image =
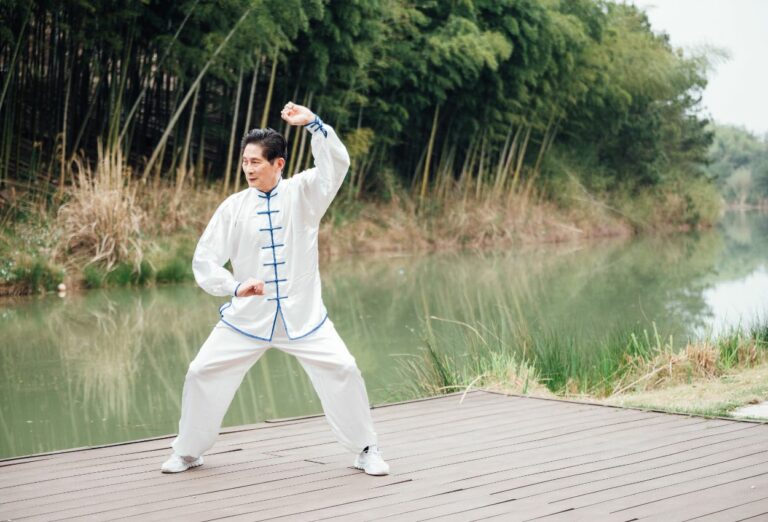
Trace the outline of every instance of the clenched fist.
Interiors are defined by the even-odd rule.
[[[244,297],[260,295],[264,295],[264,281],[253,278],[249,278],[240,284],[237,290],[236,297]]]
[[[285,121],[291,125],[306,125],[313,121],[316,115],[311,110],[306,107],[289,102],[288,102],[281,111],[281,116]]]

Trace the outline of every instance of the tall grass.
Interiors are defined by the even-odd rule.
[[[546,161],[538,161],[534,167],[526,166],[522,160],[528,147],[534,145],[529,127],[510,128],[503,148],[495,152],[477,135],[469,144],[465,160],[458,166],[458,144],[443,147],[418,180],[432,180],[410,191],[399,184],[398,177],[385,169],[373,173],[383,150],[374,146],[372,130],[361,127],[348,133],[352,166],[347,183],[332,206],[321,228],[321,253],[326,257],[361,251],[416,251],[506,248],[523,243],[562,242],[602,236],[626,236],[637,230],[649,230],[666,223],[696,223],[715,209],[714,203],[705,209],[710,194],[702,187],[700,199],[668,193],[669,198],[660,200],[649,197],[622,203],[619,209],[600,201],[609,197],[591,194],[571,175],[569,184],[553,185],[550,178],[533,184]],[[70,184],[64,191],[64,203],[58,209],[59,199],[50,199],[51,233],[58,239],[49,259],[70,277],[88,286],[157,281],[176,281],[192,276],[184,267],[190,258],[167,259],[171,256],[155,247],[166,238],[196,239],[222,196],[222,185],[201,186],[202,168],[187,161],[188,139],[178,162],[173,161],[173,175],[148,178],[135,177],[116,145],[98,148],[97,162],[93,165],[77,155],[67,165]],[[294,171],[304,168],[302,140]],[[379,200],[364,201],[363,193],[384,194]],[[123,265],[132,267],[129,278]],[[115,269],[123,274],[108,277]],[[30,283],[28,290],[42,288]],[[173,253],[179,250],[172,245],[167,246]]]
[[[458,321],[450,321],[464,328],[460,339],[467,350],[458,353],[444,349],[429,322],[443,320],[434,316],[429,318],[426,324],[425,348],[421,357],[409,357],[402,360],[401,371],[406,388],[398,390],[402,396],[413,396],[436,395],[469,389],[473,387],[509,391],[522,394],[534,393],[541,394],[546,393],[540,374],[512,347],[496,336],[488,339],[472,326]]]
[[[554,335],[517,330],[507,342],[482,325],[477,326],[486,331],[485,336],[469,324],[461,323],[472,334],[437,336],[428,320],[424,328],[424,348],[421,356],[401,360],[401,371],[411,396],[435,395],[479,387],[489,388],[519,394],[553,394],[564,397],[587,396],[599,398],[633,392],[652,390],[703,379],[713,379],[737,368],[749,368],[768,362],[768,322],[757,323],[748,330],[737,328],[715,339],[697,340],[675,345],[671,337],[665,338],[660,335],[655,325],[649,330],[605,337],[588,350],[578,346],[574,338],[555,339]]]
[[[137,179],[117,147],[108,148],[99,144],[97,162],[91,165],[82,156],[75,156],[69,165],[68,177],[73,182],[65,189],[62,200],[52,194],[30,194],[26,200],[38,202],[8,209],[4,215],[14,214],[0,233],[0,294],[23,294],[56,289],[59,283],[66,282],[68,287],[83,286],[90,288],[109,286],[143,285],[192,279],[190,264],[194,243],[221,198],[219,186],[198,187],[194,169],[183,165],[177,167],[186,171],[172,181],[160,180],[146,185]]]
[[[56,226],[60,233],[60,240],[53,256],[68,265],[84,267],[95,263],[102,264],[108,272],[120,262],[128,262],[136,267],[140,266],[142,258],[141,228],[145,215],[137,201],[137,184],[131,180],[131,170],[125,163],[119,148],[106,149],[99,143],[96,169],[81,158],[74,158],[74,183],[68,190],[68,199],[57,211]]]

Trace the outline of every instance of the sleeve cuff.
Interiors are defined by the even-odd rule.
[[[318,131],[322,133],[324,137],[327,137],[327,131],[324,127],[324,122],[319,118],[316,114],[314,120],[304,126],[313,134],[317,133]]]
[[[237,297],[237,291],[239,287],[242,283],[236,282],[235,282],[236,284],[233,291],[232,292],[233,296]]]

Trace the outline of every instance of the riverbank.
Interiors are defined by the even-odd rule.
[[[652,340],[656,336],[649,321],[656,320],[663,345],[674,335],[676,349],[688,337],[723,324],[736,315],[727,304],[735,300],[748,316],[763,306],[768,291],[766,216],[754,215],[727,215],[717,228],[699,233],[638,237],[627,241],[603,240],[502,250],[422,255],[349,256],[322,265],[324,301],[335,326],[357,361],[374,405],[393,401],[390,389],[411,384],[397,372],[399,359],[421,360],[426,317],[440,317],[430,321],[437,349],[467,360],[466,331],[484,346],[507,345],[544,376],[528,380],[528,394],[536,382],[559,391],[571,377],[573,398],[598,386],[630,341],[619,333],[637,332],[638,341],[644,341],[643,326]],[[186,369],[218,319],[218,308],[230,298],[209,296],[192,282],[151,287],[127,287],[8,300],[3,303],[2,334],[5,348],[2,380],[10,434],[6,442],[35,453],[39,448],[72,447],[172,433],[178,418],[178,399]],[[248,373],[228,414],[227,426],[243,425],[268,419],[320,413],[321,407],[297,359],[272,349]],[[496,366],[501,373],[508,366],[501,351]],[[449,321],[461,320],[475,328],[485,342],[467,327]],[[572,383],[585,382],[595,384],[581,387]]]
[[[415,396],[435,395],[477,388],[531,396],[568,398],[603,404],[700,415],[729,417],[739,407],[768,401],[768,324],[761,320],[744,332],[738,328],[716,338],[688,342],[681,347],[675,346],[671,338],[663,339],[657,331],[632,332],[615,337],[594,347],[595,356],[590,360],[569,358],[577,349],[563,341],[518,335],[513,342],[487,341],[488,333],[484,334],[470,325],[461,323],[467,332],[463,339],[468,348],[458,358],[453,346],[436,351],[437,337],[428,325],[422,357],[403,361],[402,374],[411,385],[409,392]]]
[[[35,194],[17,195],[5,212],[0,231],[0,295],[22,295],[56,290],[124,286],[146,286],[192,280],[191,259],[196,242],[216,207],[225,197],[218,186],[185,185],[181,191],[170,185],[145,186],[121,181],[123,174],[104,174],[92,178],[85,176],[57,204]],[[720,211],[718,196],[705,185],[689,185],[683,193],[679,187],[669,186],[633,195],[619,193],[594,195],[575,182],[546,197],[533,189],[500,196],[445,195],[439,200],[421,200],[393,187],[386,198],[370,201],[348,198],[343,189],[325,217],[320,230],[320,256],[325,261],[354,254],[409,253],[457,250],[503,249],[528,244],[581,241],[602,237],[625,237],[646,233],[665,233],[712,227]]]
[[[630,407],[709,416],[768,419],[768,415],[759,417],[735,415],[735,411],[744,406],[763,403],[768,400],[768,364],[763,363],[755,367],[740,367],[725,372],[717,377],[693,380],[689,383],[684,383],[653,390],[627,393],[602,399],[592,399],[599,403],[624,407]]]

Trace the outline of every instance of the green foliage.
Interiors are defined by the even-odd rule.
[[[101,288],[104,284],[106,277],[106,271],[94,264],[86,266],[83,270],[83,282],[86,288],[94,289],[95,288]]]
[[[4,283],[12,285],[23,293],[35,293],[43,291],[55,291],[58,284],[62,282],[64,274],[63,269],[50,261],[39,256],[22,255],[12,259],[8,259],[2,271]]]
[[[768,202],[768,135],[761,139],[742,128],[724,125],[715,125],[711,128],[714,133],[714,141],[709,150],[709,163],[706,169],[707,173],[714,179],[722,194],[729,202],[742,205],[749,204],[758,204]]]
[[[176,283],[193,279],[193,276],[191,266],[191,262],[189,259],[174,257],[166,262],[165,264],[158,269],[156,276],[156,281],[159,283]]]
[[[109,286],[122,286],[137,285],[141,286],[146,285],[153,281],[154,272],[150,264],[144,259],[138,267],[125,262],[119,263],[105,275],[107,276],[101,280]]]
[[[155,278],[155,273],[150,264],[144,259],[138,267],[128,263],[121,262],[116,265],[110,270],[106,270],[104,266],[98,263],[89,264],[83,270],[83,283],[86,288],[119,287],[130,286],[145,286],[154,282]]]
[[[7,93],[2,114],[5,131],[0,142],[0,183],[40,178],[66,180],[60,159],[82,149],[91,160],[99,137],[114,145],[118,130],[126,136],[119,146],[135,168],[164,144],[159,176],[176,177],[178,167],[195,165],[197,179],[223,177],[230,144],[230,130],[258,124],[262,113],[270,126],[282,125],[278,112],[285,100],[308,104],[351,140],[357,165],[371,170],[350,193],[353,198],[382,195],[391,184],[369,181],[385,170],[395,173],[401,187],[419,186],[421,176],[436,187],[463,178],[471,194],[482,195],[483,172],[508,152],[512,135],[519,137],[513,157],[521,159],[513,177],[497,178],[494,194],[559,175],[547,171],[551,163],[541,162],[555,149],[569,150],[579,163],[589,160],[582,183],[588,188],[637,191],[674,181],[700,179],[711,136],[698,105],[711,56],[687,55],[671,46],[666,35],[654,32],[643,10],[633,5],[595,0],[484,0],[454,2],[387,0],[290,0],[275,3],[263,0],[106,2],[102,0],[11,2],[0,7],[0,43],[7,52],[19,47],[19,58],[9,68]],[[178,105],[201,73],[197,104],[187,103],[177,115]],[[425,166],[449,157],[437,176],[427,177]],[[29,38],[30,45],[19,45],[28,29],[51,38]],[[296,158],[310,158],[308,152],[299,150]],[[745,174],[733,182],[743,187]],[[753,170],[750,180],[756,184],[759,177]]]
[[[583,74],[590,87],[582,103],[575,107],[562,129],[563,143],[593,156],[596,164],[602,166],[613,187],[619,186],[637,188],[656,185],[669,180],[669,172],[676,171],[691,179],[701,175],[700,165],[704,163],[711,135],[705,128],[706,122],[698,116],[700,94],[706,84],[707,56],[685,56],[670,46],[666,35],[653,33],[646,15],[636,7],[624,4],[609,4],[606,9],[603,41],[594,42],[586,53],[586,64],[576,73]]]
[[[647,389],[684,382],[690,383],[693,378],[712,378],[736,368],[748,368],[764,363],[768,354],[768,328],[764,322],[758,321],[747,331],[734,329],[714,339],[676,345],[673,338],[662,336],[654,323],[650,330],[637,327],[633,330],[608,333],[586,348],[574,338],[560,337],[546,331],[524,332],[515,329],[514,325],[498,325],[491,329],[477,323],[483,334],[472,325],[460,323],[467,335],[443,337],[435,335],[428,322],[424,330],[426,346],[420,357],[402,359],[400,369],[411,388],[399,398],[449,393],[464,390],[470,386],[495,388],[514,393],[543,392],[542,385],[557,395],[590,395],[600,397],[635,389]],[[508,342],[500,342],[506,329],[516,332]]]
[[[407,357],[400,360],[400,370],[404,377],[405,389],[401,386],[395,391],[394,396],[401,399],[431,395],[437,395],[467,390],[472,387],[479,388],[493,388],[515,393],[523,394],[545,392],[538,371],[519,354],[513,347],[502,342],[501,338],[491,333],[492,338],[488,339],[472,326],[464,323],[454,322],[462,328],[462,335],[450,337],[437,336],[428,322],[425,327],[424,341],[425,346],[420,357]]]

